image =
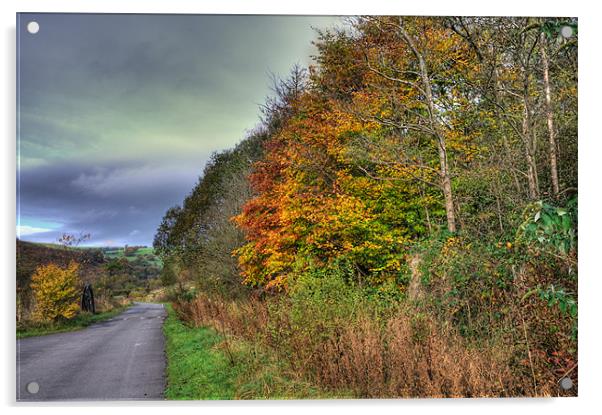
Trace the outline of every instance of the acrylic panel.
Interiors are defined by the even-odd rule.
[[[578,387],[577,332],[577,82],[578,20],[570,17],[304,16],[19,13],[17,17],[17,161],[16,389],[18,401],[131,400],[335,399],[576,396]]]

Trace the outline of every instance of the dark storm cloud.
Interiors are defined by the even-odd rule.
[[[199,171],[191,167],[172,167],[152,166],[135,162],[123,163],[116,165],[93,166],[83,165],[45,166],[24,170],[21,174],[20,192],[21,219],[37,218],[40,222],[49,222],[62,221],[63,228],[51,232],[30,235],[24,239],[47,241],[54,241],[66,229],[72,232],[92,232],[94,242],[101,244],[148,244],[164,211],[190,190]]]
[[[283,75],[294,63],[308,64],[314,32],[310,28],[331,26],[338,19],[313,17],[243,16],[26,14],[20,14],[19,25],[19,109],[20,227],[23,239],[53,241],[60,232],[92,232],[94,244],[115,243],[151,244],[154,231],[166,208],[180,202],[195,182],[211,152],[231,147],[257,122],[257,106],[269,92],[268,71]],[[32,19],[39,23],[40,31],[33,36],[24,28]]]

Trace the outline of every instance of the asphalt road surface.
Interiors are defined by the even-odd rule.
[[[17,401],[72,400],[123,400],[162,399],[165,383],[165,368],[164,339],[162,327],[166,314],[163,304],[137,303],[121,314],[109,320],[95,324],[83,330],[67,333],[61,333],[23,339],[17,341]],[[36,383],[39,389],[36,393]]]

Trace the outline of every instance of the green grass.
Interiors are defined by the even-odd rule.
[[[17,339],[35,336],[47,335],[55,333],[75,331],[89,326],[92,324],[109,319],[119,314],[128,307],[119,307],[110,311],[96,314],[86,313],[81,313],[72,319],[60,322],[50,323],[31,323],[18,327],[16,333]]]
[[[225,343],[225,338],[209,327],[193,328],[187,326],[179,320],[169,304],[167,305],[168,315],[164,325],[166,340],[167,368],[167,386],[164,397],[174,400],[217,400],[240,399],[312,399],[346,397],[351,395],[336,395],[325,392],[303,380],[295,379],[293,374],[282,361],[271,355],[258,344],[239,340],[229,339]]]
[[[167,374],[168,378],[168,385],[165,393],[166,399],[232,399],[234,395],[234,388],[233,381],[235,374],[224,355],[212,348],[220,342],[220,337],[213,331],[207,328],[195,329],[188,328],[178,320],[171,308],[167,306],[169,314],[164,326],[164,331],[166,338],[166,350],[168,362]]]

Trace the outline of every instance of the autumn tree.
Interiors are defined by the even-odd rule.
[[[72,261],[67,267],[63,268],[51,263],[37,268],[31,279],[31,287],[33,291],[35,299],[35,310],[34,315],[39,319],[43,321],[55,321],[61,318],[69,319],[75,316],[79,308],[79,301],[80,293],[78,287],[78,275],[79,265]]]
[[[576,142],[575,122],[576,106],[576,21],[564,18],[462,18],[446,18],[446,24],[474,50],[479,63],[478,71],[469,86],[479,101],[482,137],[477,144],[481,155],[478,168],[474,170],[496,204],[491,207],[496,214],[501,231],[517,224],[508,223],[513,207],[521,209],[525,200],[558,195],[562,186],[560,182],[576,184],[575,156]],[[562,105],[547,95],[555,88],[562,97]],[[563,27],[570,28],[571,38],[564,38],[560,33]],[[568,162],[572,167],[558,168]],[[561,148],[565,149],[563,157],[559,157]],[[545,136],[549,144],[542,145]]]
[[[238,149],[216,154],[173,222],[157,239],[173,241],[166,252],[181,256],[183,263],[208,279],[218,269],[241,273],[245,284],[286,290],[289,278],[312,263],[323,266],[344,261],[353,269],[357,283],[375,286],[393,281],[403,290],[407,277],[403,270],[412,244],[426,237],[436,237],[441,229],[492,241],[514,230],[528,201],[562,193],[562,182],[576,186],[576,104],[575,49],[571,42],[542,43],[541,32],[549,20],[530,18],[479,18],[393,17],[353,17],[346,28],[318,32],[316,63],[307,70],[295,66],[287,79],[275,80],[272,97],[262,106],[261,151],[237,165]],[[233,248],[237,265],[219,253]],[[546,78],[557,99],[546,100]],[[548,137],[548,146],[540,145],[543,135]],[[555,29],[566,23],[555,19]],[[551,110],[553,129],[548,121]]]
[[[380,113],[370,115],[372,119],[395,130],[401,144],[398,148],[400,165],[416,172],[415,178],[440,189],[443,196],[448,230],[454,233],[457,229],[456,209],[452,187],[452,151],[470,153],[469,144],[471,138],[471,126],[466,124],[466,118],[461,119],[460,114],[471,115],[474,99],[464,86],[474,69],[471,62],[475,61],[472,50],[446,27],[440,19],[387,18],[364,18],[357,22],[363,33],[359,42],[364,48],[365,63],[369,70],[382,79],[370,79],[370,87],[379,89]],[[412,146],[402,142],[421,135],[430,140],[438,158],[437,167],[433,166],[430,160],[411,154]],[[434,172],[438,177],[434,183],[424,178]],[[383,88],[388,92],[383,96]],[[383,111],[383,101],[387,107]]]

